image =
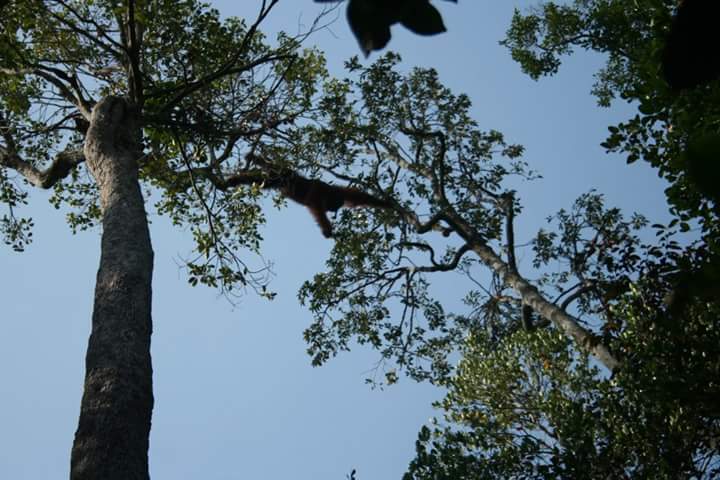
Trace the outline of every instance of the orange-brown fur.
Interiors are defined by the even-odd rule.
[[[332,185],[316,179],[308,179],[295,174],[279,189],[285,196],[298,203],[307,207],[321,228],[323,235],[328,238],[332,237],[332,226],[327,216],[328,211],[336,212],[340,207],[359,207],[366,206],[384,208],[388,208],[392,205],[386,201],[352,187],[344,187]]]
[[[265,183],[266,188],[278,189],[284,196],[308,208],[320,227],[324,236],[328,238],[333,237],[332,225],[327,216],[328,211],[336,212],[342,207],[361,207],[365,206],[383,208],[392,208],[392,203],[352,187],[335,186],[319,180],[306,178],[289,169],[273,167],[261,157],[251,153],[247,157],[250,162],[258,165],[265,170],[272,173],[271,177]]]

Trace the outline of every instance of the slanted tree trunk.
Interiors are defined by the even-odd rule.
[[[109,97],[99,102],[94,108],[84,148],[87,165],[99,188],[102,214],[102,235],[101,256],[95,292],[92,328],[86,358],[86,374],[78,428],[75,435],[71,458],[71,480],[149,480],[148,461],[149,436],[153,403],[150,345],[152,328],[151,311],[151,283],[153,256],[143,197],[139,186],[137,161],[141,153],[138,120],[134,109],[123,98]]]

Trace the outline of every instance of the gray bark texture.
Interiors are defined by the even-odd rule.
[[[153,255],[144,203],[138,179],[138,159],[141,153],[138,119],[134,109],[121,97],[107,97],[98,103],[93,110],[84,148],[87,166],[99,186],[102,215],[102,233],[101,256],[95,292],[91,331],[86,358],[86,374],[78,428],[76,432],[71,457],[71,480],[149,480],[148,451],[153,401],[150,347],[152,329],[151,308],[151,285]]]
[[[603,343],[588,330],[581,325],[578,320],[544,298],[534,286],[516,272],[516,267],[512,267],[505,262],[477,236],[471,226],[457,213],[446,211],[447,218],[458,230],[469,246],[478,256],[481,260],[501,277],[504,283],[520,294],[523,304],[529,306],[542,317],[556,325],[563,333],[574,341],[578,346],[594,356],[612,372],[620,367],[621,363]]]
[[[567,336],[573,340],[581,348],[593,355],[612,372],[620,367],[620,363],[605,345],[600,342],[592,333],[580,325],[577,320],[554,304],[548,301],[538,292],[537,288],[509,268],[493,250],[481,243],[476,243],[472,248],[483,261],[502,277],[504,282],[520,294],[524,304],[529,306],[542,317],[552,322]]]

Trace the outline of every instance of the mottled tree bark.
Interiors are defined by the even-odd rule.
[[[144,203],[139,184],[137,161],[141,152],[137,116],[133,108],[123,98],[107,97],[94,107],[84,149],[87,165],[99,188],[102,214],[102,235],[101,256],[95,292],[92,328],[86,358],[86,375],[78,428],[75,435],[71,459],[71,480],[149,480],[148,461],[149,436],[153,403],[150,343],[152,330],[151,309],[151,283],[153,255]]]

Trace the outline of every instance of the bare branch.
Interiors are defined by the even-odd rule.
[[[464,254],[471,250],[468,245],[464,245],[459,248],[450,262],[446,263],[438,263],[435,258],[435,253],[433,248],[427,244],[416,242],[404,242],[399,245],[428,251],[430,254],[430,260],[433,266],[408,267],[408,269],[418,272],[441,272],[454,270],[458,265]]]
[[[566,311],[569,305],[576,300],[586,294],[592,292],[597,288],[593,282],[585,282],[587,283],[578,289],[566,298],[565,298],[560,306],[561,310]]]
[[[407,135],[422,138],[436,138],[440,144],[440,151],[434,157],[433,164],[432,177],[433,189],[437,200],[443,202],[447,202],[447,198],[445,190],[445,158],[447,149],[446,144],[446,138],[443,132],[439,131],[429,131],[417,129],[413,129],[400,125],[400,131]]]

